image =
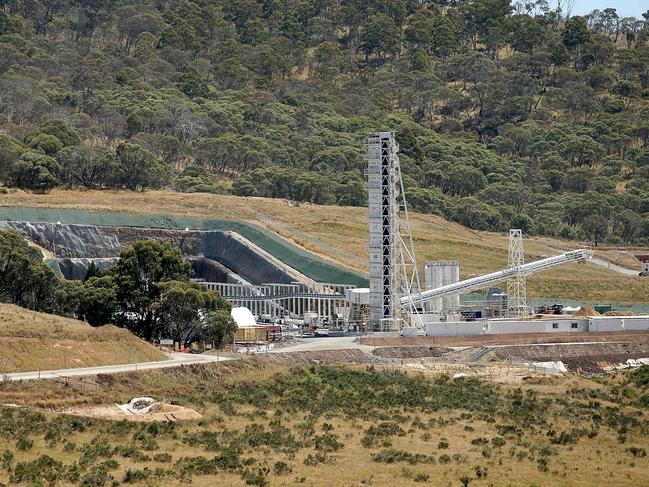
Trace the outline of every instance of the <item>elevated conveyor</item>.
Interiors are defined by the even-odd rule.
[[[416,294],[412,294],[401,297],[401,306],[409,306],[413,305],[418,307],[427,302],[436,300],[445,297],[458,294],[465,294],[476,290],[485,288],[506,281],[520,273],[527,275],[546,270],[558,266],[588,260],[592,257],[592,252],[584,249],[580,249],[574,251],[528,263],[518,267],[506,269],[492,273],[468,279],[452,284],[429,290]]]

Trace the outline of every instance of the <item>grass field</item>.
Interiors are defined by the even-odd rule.
[[[270,486],[434,485],[439,486],[634,486],[645,485],[649,469],[649,423],[647,413],[649,369],[596,379],[574,376],[531,379],[521,387],[469,378],[453,379],[441,374],[404,372],[394,367],[328,366],[290,367],[247,360],[232,364],[215,364],[100,378],[101,391],[83,392],[49,382],[2,385],[0,400],[32,405],[36,409],[0,410],[0,428],[13,434],[0,437],[0,482],[9,483],[94,486],[123,484],[181,486],[249,485]],[[201,420],[176,423],[135,423],[67,416],[46,411],[78,405],[122,401],[138,395],[150,395],[196,409],[204,416]]]
[[[0,355],[0,373],[41,370],[46,370],[141,362],[166,359],[166,355],[133,335],[126,330],[110,326],[94,328],[83,322],[52,315],[34,312],[12,305],[0,304],[0,343],[2,351]]]
[[[79,208],[96,211],[104,210],[212,218],[239,219],[259,224],[305,248],[354,270],[365,273],[367,264],[367,210],[363,208],[324,206],[305,204],[298,205],[284,200],[201,194],[184,194],[165,191],[152,191],[144,193],[116,191],[78,191],[56,190],[44,196],[21,192],[0,195],[0,206]],[[462,277],[469,277],[504,268],[507,260],[507,239],[505,235],[474,231],[432,215],[413,214],[411,218],[418,261],[451,259],[460,261]],[[592,302],[627,304],[649,303],[649,279],[622,276],[592,264],[588,263],[563,267],[530,277],[528,284],[528,295],[574,299]],[[583,243],[540,238],[529,238],[525,240],[526,260],[552,255],[567,249],[583,247]],[[626,266],[639,266],[628,252],[611,249],[597,252],[602,256]]]

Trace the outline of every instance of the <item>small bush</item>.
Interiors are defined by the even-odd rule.
[[[392,449],[385,449],[373,456],[373,461],[379,463],[388,463],[388,464],[400,462],[406,462],[410,464],[428,463],[429,464],[434,463],[435,458],[427,455],[417,453],[415,454],[400,450]]]
[[[292,470],[288,464],[282,461],[276,461],[273,467],[273,471],[275,475],[281,476],[282,475],[286,475],[292,472]]]
[[[30,439],[24,436],[20,436],[16,442],[16,446],[18,450],[25,451],[31,449],[33,446],[33,440]]]
[[[112,480],[112,476],[109,475],[105,467],[94,467],[81,478],[80,485],[82,487],[102,487],[108,482]]]
[[[625,450],[626,451],[635,457],[646,457],[646,451],[644,448],[638,447],[632,446],[634,447],[630,447]]]
[[[256,470],[258,471],[246,470],[242,475],[243,479],[247,485],[252,485],[260,487],[264,487],[268,485],[267,477],[269,473],[269,468],[260,468]]]
[[[171,462],[172,458],[170,454],[168,453],[159,453],[154,455],[153,460],[156,462],[163,463],[167,463]]]
[[[76,448],[76,443],[72,442],[66,442],[63,447],[63,451],[68,453],[73,452]]]
[[[503,447],[506,443],[506,440],[502,437],[493,437],[491,441],[492,446],[493,446],[497,448]]]
[[[129,468],[125,473],[123,479],[123,483],[130,483],[137,482],[148,479],[151,475],[151,470],[147,467],[143,468],[145,469],[139,470],[132,470]]]
[[[7,471],[11,469],[13,464],[14,458],[14,453],[7,449],[3,451],[1,459],[1,463],[2,469],[7,470]]]

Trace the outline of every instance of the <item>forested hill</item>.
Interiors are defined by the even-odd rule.
[[[530,233],[626,243],[649,241],[649,11],[641,19],[619,18],[613,8],[576,18],[549,9],[544,0],[511,6],[508,0],[91,0],[0,0],[0,178],[6,186],[44,192],[58,185],[86,187],[122,187],[133,190],[169,186],[181,191],[221,192],[286,198],[323,204],[364,205],[362,136],[373,130],[397,130],[410,205],[419,211],[436,213],[473,228],[496,230],[519,227]]]

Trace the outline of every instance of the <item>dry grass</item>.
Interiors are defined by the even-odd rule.
[[[0,196],[0,205],[7,206],[78,208],[94,211],[116,211],[187,216],[206,218],[239,219],[259,224],[305,248],[365,274],[367,263],[367,209],[361,208],[296,204],[285,200],[202,194],[184,194],[166,191],[153,191],[142,193],[115,191],[78,191],[56,190],[46,196],[20,192]],[[493,233],[473,231],[433,215],[412,214],[412,223],[416,252],[420,264],[427,260],[452,259],[461,262],[463,278],[499,270],[507,264],[507,236]],[[528,295],[599,302],[610,302],[622,304],[649,303],[649,279],[623,276],[591,264],[563,267],[529,278]],[[543,238],[530,238],[525,241],[527,260],[555,254],[559,251],[584,246],[580,243]],[[601,255],[625,265],[633,265],[633,258],[623,251],[607,250]]]
[[[166,355],[125,330],[110,326],[94,328],[84,322],[52,315],[34,312],[16,306],[3,304],[0,307],[0,343],[3,352],[0,357],[0,373],[24,371],[45,370],[131,363],[165,359]]]
[[[376,486],[461,485],[459,479],[465,475],[472,477],[471,486],[540,485],[547,487],[562,486],[589,487],[595,485],[634,486],[645,485],[649,469],[647,458],[635,458],[625,450],[630,446],[649,448],[649,438],[631,427],[624,444],[620,444],[612,430],[603,426],[595,438],[582,437],[574,444],[552,446],[556,453],[551,456],[548,472],[540,471],[534,459],[517,459],[516,454],[549,445],[544,430],[551,428],[557,431],[569,430],[574,427],[589,427],[590,418],[558,417],[552,424],[539,427],[537,435],[526,432],[522,442],[510,437],[502,448],[491,447],[491,456],[484,457],[482,446],[470,442],[478,437],[493,438],[500,435],[495,426],[508,420],[487,421],[471,414],[460,416],[461,410],[446,410],[430,413],[413,410],[399,411],[405,419],[400,423],[407,435],[390,437],[391,448],[433,456],[438,459],[442,454],[458,458],[445,463],[411,465],[405,462],[390,464],[373,462],[371,457],[384,447],[366,448],[360,443],[365,431],[380,420],[347,419],[340,415],[320,418],[316,425],[317,435],[326,421],[345,447],[331,455],[336,459],[333,464],[305,465],[303,460],[314,450],[304,447],[291,456],[263,445],[245,453],[242,458],[254,458],[257,465],[272,467],[275,461],[285,461],[293,470],[286,476],[269,475],[269,486],[341,486],[372,485]],[[225,415],[217,405],[208,401],[201,410],[205,419],[201,422],[186,422],[176,429],[179,437],[164,436],[157,438],[158,448],[149,455],[159,452],[170,453],[173,462],[184,456],[204,456],[209,458],[218,453],[182,442],[184,435],[206,429],[212,431],[241,431],[254,422],[266,427],[274,418],[272,412],[265,418],[259,410],[243,405],[237,406],[237,415]],[[199,378],[178,370],[167,370],[119,377],[113,384],[116,399],[128,390],[132,394],[145,394],[157,387],[158,393],[178,398],[199,394],[203,386],[196,382]],[[606,386],[578,376],[533,379],[522,387],[554,400],[559,400],[580,389],[610,391],[618,382],[608,378]],[[17,461],[32,460],[45,451],[54,458],[70,463],[78,459],[80,452],[65,452],[62,442],[49,447],[40,435],[29,452],[15,451],[15,439],[6,436],[0,439],[0,449],[8,448],[15,452]],[[237,364],[222,380],[233,385],[270,380],[285,369],[279,365],[257,368],[248,364]],[[245,486],[241,476],[221,471],[215,475],[193,476],[191,483],[197,486]],[[32,387],[31,396],[40,398],[56,389],[61,396],[69,395],[81,399],[81,393],[50,383],[38,385],[11,385],[12,389]],[[162,465],[152,461],[136,462],[132,459],[115,456],[120,468],[110,473],[119,481],[127,469],[171,467],[172,463]],[[96,421],[86,432],[74,432],[67,438],[79,447],[106,428],[107,423]],[[297,434],[297,425],[308,417],[309,412],[300,410],[295,414],[282,416],[281,423]],[[138,444],[130,433],[122,438],[104,437],[112,444]],[[168,486],[179,486],[188,484],[172,476],[153,483]],[[477,479],[474,472],[477,465],[489,472],[486,478]],[[414,419],[434,425],[424,429],[409,426]],[[431,480],[424,483],[414,481],[416,474],[428,474]],[[517,386],[502,385],[499,390],[503,394]],[[439,441],[448,440],[448,448],[439,448]],[[0,481],[7,483],[6,472],[0,471]],[[213,371],[221,366],[211,365],[204,368]],[[87,394],[107,395],[108,391]],[[602,408],[616,405],[603,402]]]

